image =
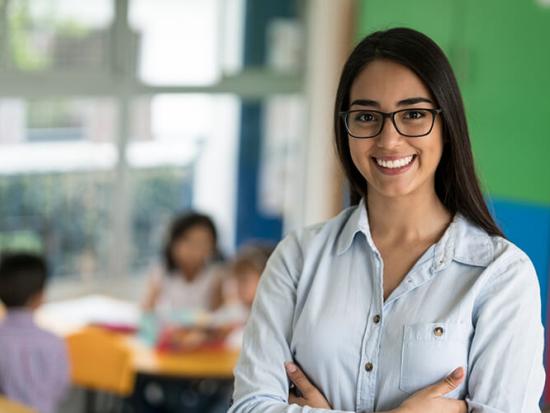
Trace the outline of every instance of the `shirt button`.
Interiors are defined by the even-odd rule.
[[[434,334],[434,335],[438,336],[438,337],[443,335],[444,331],[444,329],[443,328],[438,326],[439,327],[437,327],[433,330]]]
[[[381,318],[380,315],[375,315],[373,318],[374,323],[377,324],[379,323]]]
[[[373,364],[371,362],[367,362],[365,365],[365,369],[368,373],[369,372],[373,370]]]

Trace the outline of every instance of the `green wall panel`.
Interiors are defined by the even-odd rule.
[[[437,0],[419,0],[421,1],[393,0],[389,1],[377,0],[372,1],[362,0],[360,3],[360,8],[358,28],[358,37],[361,38],[370,32],[377,30],[382,30],[398,26],[404,26],[413,28],[422,31],[437,41],[439,45],[447,51],[452,41],[451,24],[454,15],[451,1]],[[431,17],[437,15],[437,20]]]
[[[412,27],[426,33],[440,44],[449,57],[457,74],[465,101],[478,172],[487,192],[492,196],[545,204],[550,204],[550,8],[544,8],[532,0],[517,1],[511,0],[430,0],[402,1],[362,0],[360,4],[358,38],[374,30],[400,26]]]

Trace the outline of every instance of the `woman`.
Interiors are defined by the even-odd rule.
[[[539,411],[538,402],[543,390],[543,329],[541,324],[539,286],[534,268],[526,254],[505,239],[487,210],[475,172],[463,105],[455,77],[441,49],[427,36],[410,29],[398,28],[372,34],[359,43],[345,64],[338,88],[335,109],[336,148],[351,189],[352,206],[331,220],[290,234],[279,244],[262,276],[236,371],[234,402],[230,412],[310,412],[333,411],[414,413],[489,412],[531,413]],[[300,391],[297,395],[288,388],[292,381]]]
[[[210,265],[217,254],[217,232],[213,222],[208,216],[194,212],[188,212],[175,218],[171,225],[164,250],[164,269],[155,273],[151,279],[144,305],[145,309],[155,311],[163,315],[169,315],[181,310],[196,311],[209,311],[218,307],[221,302],[221,286],[218,272]]]

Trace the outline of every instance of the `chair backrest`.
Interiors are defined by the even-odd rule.
[[[5,413],[35,413],[35,411],[17,402],[12,401],[0,395],[0,412]]]
[[[131,351],[120,335],[94,327],[88,327],[68,336],[67,342],[71,367],[71,374],[73,383],[88,389],[110,392],[125,397],[131,393],[134,385],[135,373],[133,367],[133,360]]]

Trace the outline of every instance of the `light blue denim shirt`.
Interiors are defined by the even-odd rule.
[[[467,369],[467,380],[447,397],[466,399],[470,412],[491,413],[538,413],[545,377],[543,362],[544,333],[542,325],[538,279],[529,257],[512,243],[500,237],[490,236],[460,214],[456,215],[440,240],[425,252],[384,303],[383,296],[383,261],[371,237],[364,201],[359,206],[348,208],[331,220],[290,234],[279,245],[269,261],[260,283],[250,319],[246,327],[242,351],[235,373],[235,391],[231,413],[324,412],[329,410],[289,405],[287,401],[289,385],[283,362],[294,359],[324,394],[335,411],[368,412],[389,410],[397,407],[414,392],[442,379],[456,367],[463,366]]]

